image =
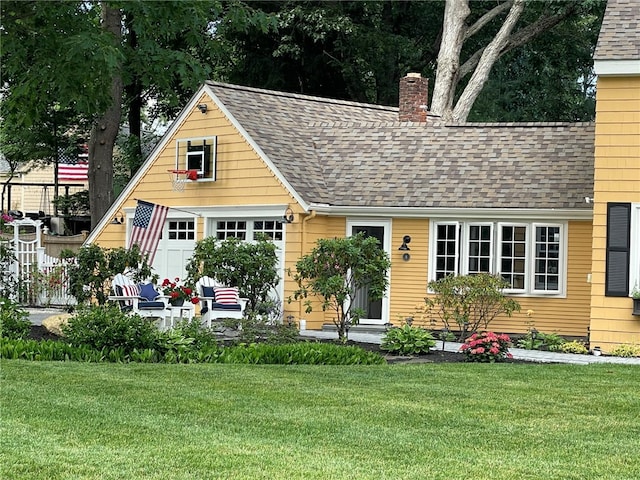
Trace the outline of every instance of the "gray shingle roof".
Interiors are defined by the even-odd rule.
[[[541,123],[537,124],[479,124],[445,125],[436,118],[429,118],[428,124],[397,122],[397,108],[363,104],[214,83],[209,83],[215,94],[306,202],[346,206],[405,207],[585,208],[584,197],[591,196],[593,189],[594,128],[592,124]]]
[[[599,60],[635,60],[640,59],[640,2],[636,0],[608,0],[607,6],[599,36],[594,59]]]

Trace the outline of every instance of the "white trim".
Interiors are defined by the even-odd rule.
[[[490,227],[489,252],[490,265],[489,266],[489,273],[493,273],[495,270],[495,263],[494,259],[495,251],[495,243],[494,228],[495,224],[492,222],[466,222],[461,236],[461,251],[462,249],[461,257],[466,261],[460,267],[461,274],[465,275],[469,274],[469,243],[471,242],[470,233],[470,229],[473,225],[479,227],[486,226]],[[479,253],[478,257],[483,257]],[[481,244],[483,241],[479,240]]]
[[[594,70],[597,76],[629,76],[640,75],[640,60],[594,60]]]
[[[456,228],[456,240],[454,275],[459,275],[460,269],[460,241],[461,243],[460,235],[461,233],[460,222],[456,221],[440,221],[430,220],[429,225],[429,243],[428,276],[427,281],[433,281],[436,277],[436,266],[437,258],[436,260],[437,246],[437,231],[435,227],[438,225],[454,225]]]
[[[463,275],[468,273],[468,257],[469,227],[473,225],[492,225],[492,231],[491,260],[490,271],[498,275],[502,274],[501,259],[502,227],[525,227],[525,254],[524,289],[506,289],[505,293],[515,296],[565,298],[567,290],[568,250],[568,222],[533,222],[522,218],[518,221],[493,221],[485,218],[483,223],[472,219],[464,218],[458,221],[451,220],[447,221],[429,220],[429,238],[428,281],[435,281],[437,254],[437,235],[436,226],[441,225],[457,225],[456,250],[456,275]],[[537,227],[559,227],[560,242],[559,261],[559,281],[558,290],[553,291],[535,290],[535,235]],[[637,214],[640,218],[640,203]]]
[[[364,219],[363,218],[353,219],[348,218],[346,222],[346,237],[352,236],[352,231],[353,227],[362,226],[384,227],[383,250],[391,257],[391,250],[392,224],[391,219],[382,219],[378,218]],[[361,324],[380,325],[390,322],[390,290],[391,266],[387,273],[388,285],[387,290],[382,298],[381,313],[381,319],[361,319]]]
[[[524,279],[524,289],[506,288],[503,292],[514,295],[526,295],[530,290],[531,280],[530,280],[532,269],[531,256],[532,250],[530,246],[531,236],[531,224],[524,222],[498,222],[497,225],[498,232],[497,239],[497,252],[494,260],[496,263],[496,272],[498,275],[502,275],[502,258],[501,247],[503,240],[503,234],[502,236],[503,227],[525,227],[525,256],[524,260],[525,264]],[[515,252],[512,252],[512,259]],[[509,274],[514,274],[514,272],[509,272]]]
[[[530,292],[534,295],[543,296],[566,297],[567,274],[568,238],[566,232],[566,225],[561,223],[556,224],[550,223],[532,223],[530,253],[531,257],[530,261],[531,275],[531,279]],[[559,239],[558,278],[559,281],[557,290],[537,290],[535,287],[535,263],[536,229],[539,227],[559,227]]]
[[[318,214],[348,216],[356,217],[365,216],[375,216],[399,218],[433,218],[437,219],[458,218],[487,220],[487,218],[513,220],[565,220],[593,220],[593,212],[592,208],[586,209],[528,209],[506,208],[453,208],[431,207],[368,207],[346,206],[335,206],[324,204],[312,204],[308,204],[310,210],[315,210]]]
[[[629,293],[630,297],[635,286],[640,290],[640,203],[631,203],[631,218],[630,227],[631,225],[630,240]]]

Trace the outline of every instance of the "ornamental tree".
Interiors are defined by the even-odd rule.
[[[211,236],[197,242],[194,252],[186,267],[188,275],[187,282],[195,284],[200,277],[207,276],[211,277],[224,285],[238,287],[240,296],[248,298],[248,310],[254,312],[257,306],[268,301],[270,295],[278,284],[280,279],[277,269],[277,263],[276,246],[265,235],[257,236],[257,242],[246,242],[234,237],[221,241]]]
[[[138,245],[134,245],[129,249],[122,248],[106,249],[94,244],[82,246],[78,252],[73,263],[69,265],[68,273],[69,277],[69,293],[75,297],[79,304],[94,300],[101,305],[107,303],[112,279],[118,273],[128,273],[133,280],[139,282],[145,280],[157,281],[157,274],[153,274],[152,268],[147,261],[147,256],[141,253]]]
[[[490,322],[494,320],[500,314],[511,316],[514,311],[520,311],[520,304],[515,300],[504,295],[503,290],[508,287],[508,283],[501,277],[487,273],[481,273],[472,275],[458,276],[450,275],[438,280],[429,282],[428,289],[436,295],[425,299],[425,309],[427,313],[437,315],[447,329],[451,330],[451,326],[456,326],[460,332],[459,341],[464,340],[468,331],[478,331],[480,326],[486,330]]]
[[[310,313],[313,307],[309,296],[320,297],[323,311],[332,311],[336,315],[331,319],[337,328],[340,341],[346,342],[349,326],[358,324],[364,312],[360,309],[354,307],[356,296],[367,292],[370,300],[377,300],[383,297],[388,285],[387,272],[390,266],[390,261],[386,252],[381,248],[377,239],[373,237],[365,237],[364,232],[345,238],[319,239],[312,251],[298,260],[295,274],[290,272],[298,287],[293,294],[294,300],[305,299],[306,313]]]

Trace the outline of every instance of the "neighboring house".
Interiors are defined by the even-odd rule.
[[[597,75],[594,202],[591,306],[590,326],[592,343],[601,346],[606,352],[613,344],[640,342],[640,316],[632,316],[632,301],[629,297],[634,288],[640,289],[640,7],[636,0],[609,0],[594,58]]]
[[[26,214],[37,216],[41,212],[46,216],[53,215],[55,211],[52,201],[55,197],[54,180],[54,165],[39,166],[27,165],[18,168],[10,182],[11,186],[10,190],[6,187],[0,209],[5,211],[16,210]],[[60,196],[69,195],[88,189],[88,182],[84,180],[61,180],[58,191]],[[4,166],[0,164],[0,192],[10,175],[9,166],[5,161]]]
[[[539,331],[584,337],[589,333],[591,300],[596,288],[596,270],[592,268],[592,202],[584,200],[593,198],[595,125],[587,123],[466,124],[449,125],[427,114],[427,81],[415,73],[401,79],[399,108],[349,102],[211,82],[206,83],[195,95],[87,240],[109,248],[126,246],[131,230],[137,199],[171,207],[153,265],[160,277],[181,276],[197,240],[211,235],[221,239],[234,236],[250,241],[257,232],[269,233],[280,250],[281,299],[289,298],[295,286],[286,273],[301,255],[310,251],[318,238],[344,236],[363,231],[378,238],[391,259],[389,292],[382,301],[362,304],[367,313],[361,324],[398,323],[414,313],[426,294],[427,282],[447,275],[489,271],[505,277],[524,311],[509,318],[498,318],[490,328],[511,333],[525,333],[532,319]],[[284,315],[307,320],[307,328],[319,328],[332,319],[318,307],[309,315],[301,302],[283,303]],[[172,191],[170,169],[198,169],[198,180],[187,182],[183,192]],[[407,234],[411,237],[410,250],[398,250]],[[112,218],[125,217],[124,224],[112,224]],[[524,312],[535,311],[531,319]]]

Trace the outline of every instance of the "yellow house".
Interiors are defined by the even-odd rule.
[[[362,324],[396,323],[415,314],[417,304],[423,302],[428,281],[448,275],[488,271],[502,274],[511,283],[509,293],[517,296],[524,310],[533,309],[536,329],[586,337],[589,323],[591,207],[584,199],[593,195],[593,124],[479,124],[447,125],[425,113],[427,81],[415,73],[401,79],[401,100],[399,109],[209,82],[196,94],[87,240],[108,247],[125,246],[130,234],[137,199],[170,207],[153,266],[161,277],[181,276],[197,240],[210,235],[222,239],[232,235],[250,241],[257,232],[269,233],[279,248],[281,274],[280,297],[287,300],[295,285],[285,272],[322,237],[343,236],[363,231],[378,238],[392,260],[389,292],[381,301],[362,305],[368,313]],[[284,302],[284,315],[307,320],[307,328],[318,328],[332,320],[318,310],[306,315],[302,304]],[[491,327],[499,331],[526,332],[529,319],[524,313],[497,320]],[[182,183],[183,191],[173,191],[174,169],[197,169],[197,179]],[[412,237],[407,250],[399,250],[405,236]],[[114,218],[125,220],[120,224],[111,223]]]
[[[598,76],[596,106],[595,159],[591,309],[591,343],[607,351],[619,343],[640,343],[640,312],[633,316],[631,295],[635,287],[640,291],[640,34],[638,29],[640,13],[637,2],[626,0],[609,0],[594,57],[595,71]]]
[[[105,247],[126,247],[138,199],[170,207],[153,266],[160,277],[182,277],[196,241],[212,235],[219,239],[234,236],[250,242],[259,231],[271,235],[278,248],[282,281],[279,288],[285,317],[291,315],[316,330],[332,320],[318,308],[308,315],[302,303],[286,301],[296,287],[286,271],[322,237],[347,236],[362,231],[377,238],[391,259],[388,292],[380,302],[362,302],[367,314],[361,324],[380,325],[413,316],[426,295],[428,282],[450,274],[498,273],[509,282],[508,293],[519,300],[523,312],[493,321],[492,330],[522,334],[533,325],[540,331],[580,337],[591,335],[591,344],[606,350],[615,343],[638,341],[640,318],[631,315],[630,287],[640,279],[640,80],[638,64],[638,38],[629,40],[633,27],[624,32],[625,42],[633,44],[631,65],[627,65],[626,50],[618,50],[615,35],[622,14],[637,25],[638,15],[627,1],[621,0],[609,4],[598,51],[598,110],[596,123],[447,124],[427,113],[427,80],[415,73],[401,79],[399,108],[371,105],[212,82],[206,83],[193,97],[88,239]],[[618,225],[607,235],[620,204],[627,208],[627,254],[619,265]],[[605,295],[605,285],[612,289],[620,279],[607,273],[625,266],[632,265],[617,296]],[[181,183],[177,184],[175,170],[196,170],[191,176],[180,174]],[[425,326],[432,326],[429,318],[420,318]],[[604,66],[613,55],[613,69]],[[399,249],[408,236],[407,249]]]

